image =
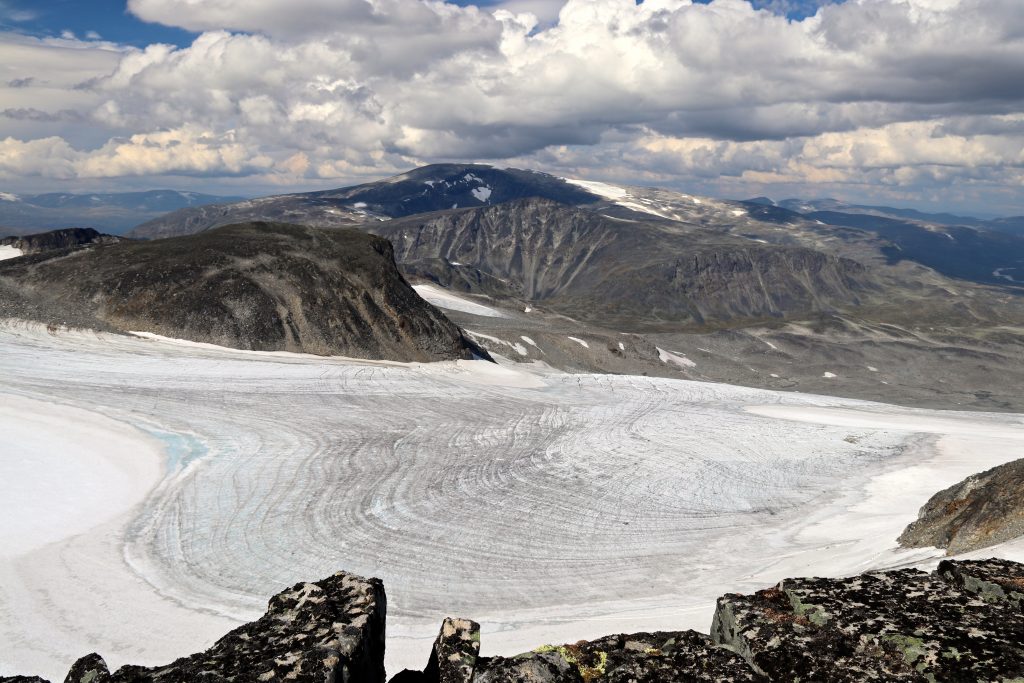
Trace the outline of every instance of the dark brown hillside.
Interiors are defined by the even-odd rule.
[[[405,361],[429,361],[471,357],[471,349],[458,328],[414,292],[396,269],[391,246],[386,240],[352,230],[322,230],[287,224],[258,222],[226,226],[197,235],[154,242],[128,242],[79,251],[26,256],[0,265],[0,276],[5,294],[0,300],[0,313],[55,323],[89,316],[102,325],[125,331],[141,331],[250,350],[279,350]]]

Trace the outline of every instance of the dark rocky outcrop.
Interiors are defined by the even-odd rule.
[[[0,239],[0,246],[11,246],[22,251],[24,255],[76,248],[93,245],[112,244],[119,242],[122,238],[111,235],[107,235],[90,228],[69,228],[27,235],[7,237]]]
[[[92,653],[81,658],[74,663],[65,679],[64,683],[107,683],[110,679],[110,673],[107,665],[104,659],[96,653]]]
[[[989,681],[1010,680],[1024,676],[1024,617],[1017,603],[999,597],[993,590],[987,594],[963,588],[965,577],[979,575],[992,578],[993,568],[989,563],[945,562],[935,574],[911,570],[867,574],[845,579],[792,579],[750,596],[728,595],[719,599],[712,629],[712,639],[744,656],[755,672],[774,680],[859,681]],[[999,580],[1014,582],[1024,579],[1024,565],[1005,563]]]
[[[869,573],[854,577],[789,579],[752,595],[727,595],[719,599],[710,636],[691,631],[623,634],[558,646],[546,645],[514,657],[479,657],[480,625],[467,619],[445,619],[424,672],[405,670],[392,679],[393,683],[664,683],[784,681],[850,682],[859,681],[978,681],[1010,683],[1024,679],[1024,565],[1003,560],[943,561],[934,573],[912,570]],[[272,598],[263,618],[232,631],[207,651],[158,668],[125,666],[110,675],[100,655],[89,655],[76,662],[64,683],[152,683],[289,681],[327,683],[383,683],[385,596],[381,581],[339,573],[320,582],[299,584]],[[44,682],[37,678],[0,678],[0,682]]]
[[[938,547],[947,549],[948,554],[962,553],[998,544],[1024,535],[1024,458],[969,477],[961,482],[934,495],[921,509],[918,520],[910,524],[898,539],[903,547]]]
[[[475,348],[441,312],[421,299],[398,272],[390,243],[383,239],[351,230],[323,230],[278,223],[254,223],[229,226],[188,237],[149,242],[126,242],[67,254],[27,256],[0,262],[0,315],[60,324],[71,320],[103,329],[146,332],[243,349],[271,351],[277,350],[403,361],[430,361],[472,357]]]

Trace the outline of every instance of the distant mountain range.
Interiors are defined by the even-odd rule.
[[[544,173],[474,164],[438,164],[352,187],[183,207],[138,225],[127,236],[149,242],[153,249],[82,244],[109,256],[66,259],[58,249],[49,258],[27,243],[6,245],[0,283],[31,317],[73,323],[83,316],[107,320],[118,300],[105,292],[130,272],[142,285],[128,293],[137,302],[153,289],[150,307],[168,320],[188,319],[167,330],[202,342],[222,337],[232,345],[256,349],[266,344],[278,322],[257,333],[240,324],[230,333],[205,330],[211,322],[180,312],[195,286],[187,278],[149,282],[128,260],[145,258],[147,270],[177,267],[207,241],[163,239],[206,232],[238,266],[224,271],[232,283],[246,278],[264,294],[252,314],[288,322],[281,333],[301,340],[301,348],[336,353],[350,343],[371,357],[387,347],[388,332],[375,341],[358,340],[357,325],[330,323],[339,339],[304,328],[299,306],[307,296],[323,302],[331,287],[280,289],[273,273],[307,269],[272,250],[262,256],[231,240],[256,240],[251,228],[218,232],[221,226],[274,220],[314,228],[349,228],[383,237],[391,244],[400,273],[480,345],[495,353],[576,371],[662,375],[889,400],[947,407],[972,405],[984,410],[1023,409],[1024,350],[1024,237],[977,220],[970,226],[955,216],[917,214],[824,200],[722,200],[663,190],[562,178]],[[330,321],[365,320],[383,332],[391,324],[375,315],[332,315]],[[309,263],[323,283],[336,266],[308,252]],[[110,278],[98,280],[83,267],[100,265]],[[281,315],[274,301],[285,301],[291,317]]]
[[[220,196],[170,190],[153,190],[142,192],[77,194],[65,193],[53,193],[30,195],[19,195],[0,192],[0,236],[19,235],[64,228],[93,228],[103,232],[120,234],[137,225],[161,215],[184,208],[219,203],[239,202],[243,197]]]

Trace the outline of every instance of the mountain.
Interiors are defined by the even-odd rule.
[[[275,196],[218,206],[183,209],[140,225],[130,232],[130,237],[152,239],[193,233],[228,223],[250,220],[282,220],[320,227],[350,226],[372,221],[446,209],[489,205],[526,197],[542,197],[568,203],[592,203],[598,199],[594,195],[559,178],[545,174],[515,169],[500,169],[480,164],[437,164],[419,168],[384,180],[342,189]]]
[[[278,223],[250,223],[222,227],[199,235],[151,242],[126,242],[72,251],[42,253],[0,262],[0,315],[124,331],[139,331],[242,349],[297,352],[418,362],[472,357],[474,348],[442,313],[421,299],[397,271],[389,242],[352,229],[327,231]]]
[[[826,242],[843,241],[843,245],[829,246],[824,252],[863,262],[864,258],[916,262],[951,278],[986,284],[1014,287],[1024,283],[1024,237],[970,226],[924,223],[904,216],[923,216],[946,221],[962,218],[946,214],[926,214],[903,209],[849,205],[834,199],[773,201],[763,196],[743,202],[715,200],[670,191],[566,179],[543,173],[475,164],[438,164],[419,168],[384,180],[346,188],[271,197],[176,211],[136,227],[130,236],[150,239],[197,232],[219,225],[245,220],[279,220],[321,227],[358,227],[380,233],[386,221],[429,213],[494,206],[519,199],[535,197],[590,211],[582,219],[595,221],[640,220],[645,231],[660,221],[652,233],[687,232],[697,241],[709,239],[713,233],[726,233],[755,242],[820,250]],[[778,315],[785,302],[752,301],[715,318],[743,318],[744,309],[755,317]],[[806,294],[794,298],[797,311],[827,310],[829,305],[808,306]],[[663,311],[668,320],[681,320],[680,309],[690,305],[682,303]],[[398,256],[400,261],[439,257],[422,251]],[[695,320],[709,317],[699,306],[684,317]],[[835,300],[835,290],[825,289],[819,303]],[[772,226],[785,226],[784,233]]]
[[[0,193],[0,227],[0,236],[72,227],[89,227],[108,232],[121,233],[138,224],[166,213],[187,207],[195,207],[210,204],[240,201],[240,197],[219,196],[170,190],[156,190],[144,192],[76,194],[58,193],[23,195]]]
[[[671,224],[643,218],[623,220],[545,199],[522,199],[484,207],[437,212],[374,224],[368,228],[391,241],[402,268],[448,287],[533,302],[581,320],[629,325],[633,329],[664,323],[704,325],[741,320],[784,317],[857,306],[877,286],[862,264],[802,247],[766,245],[742,237],[677,230]]]

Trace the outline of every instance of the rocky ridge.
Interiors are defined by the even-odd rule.
[[[468,619],[445,619],[424,671],[403,671],[391,679],[393,683],[581,683],[599,681],[613,683],[781,681],[986,681],[1010,683],[1024,678],[1024,564],[994,559],[983,561],[943,561],[935,572],[900,570],[836,579],[788,579],[752,595],[726,595],[719,599],[709,636],[691,631],[623,634],[565,645],[544,645],[515,657],[480,657],[480,625]],[[269,681],[383,683],[386,678],[383,664],[386,597],[381,582],[340,572],[320,582],[298,584],[271,598],[266,615],[227,634],[208,650],[160,667],[124,666],[111,674],[100,655],[90,654],[75,662],[64,683],[221,682]],[[38,678],[0,677],[0,683],[42,681]]]
[[[227,226],[194,236],[150,242],[123,242],[84,249],[45,252],[0,262],[0,316],[118,331],[137,331],[248,350],[285,351],[402,361],[449,360],[483,355],[444,314],[421,299],[399,273],[388,241],[353,230],[323,230],[287,224],[261,222]]]

